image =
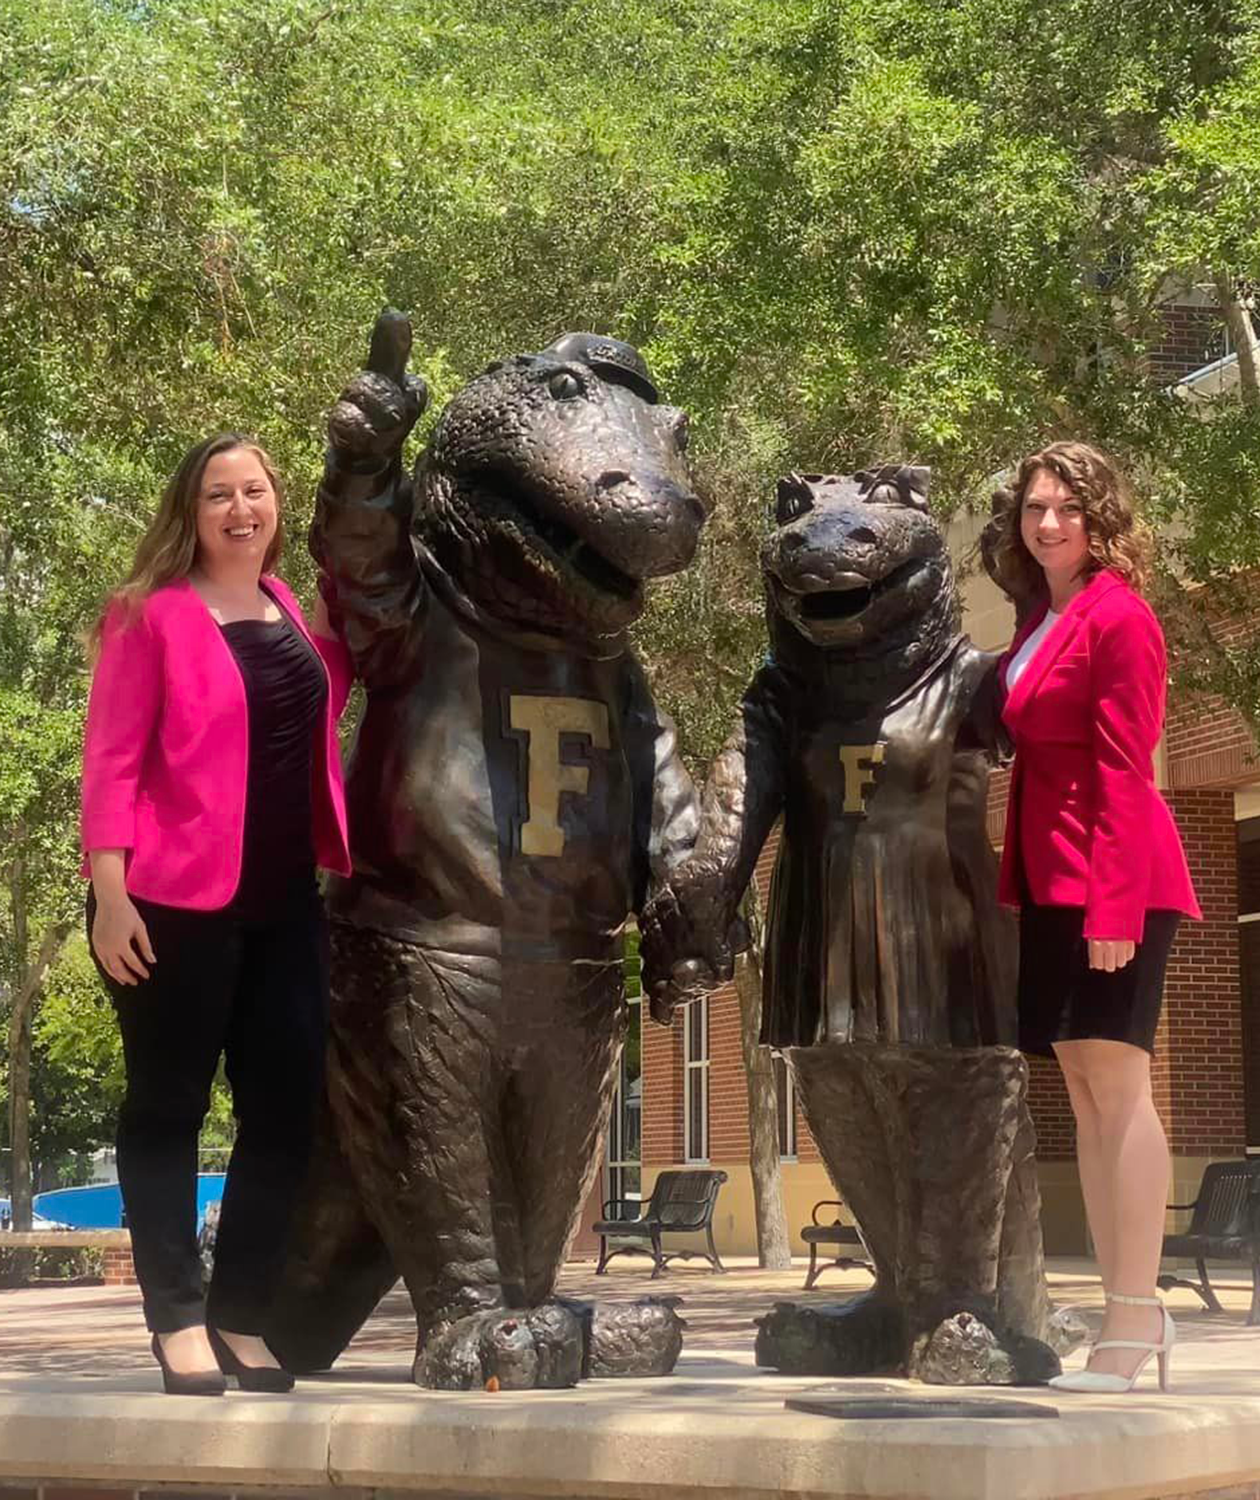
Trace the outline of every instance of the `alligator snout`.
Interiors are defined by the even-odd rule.
[[[599,540],[595,545],[624,572],[641,579],[667,575],[681,570],[692,560],[706,515],[699,497],[687,486],[668,476],[608,469],[596,481]]]
[[[855,523],[847,526],[836,525],[833,542],[851,549],[874,548],[879,545],[879,538],[871,526]],[[789,530],[783,533],[780,543],[781,552],[786,558],[807,550],[813,545],[811,537],[800,531]]]

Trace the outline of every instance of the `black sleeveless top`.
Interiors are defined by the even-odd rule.
[[[328,692],[327,676],[316,652],[283,612],[277,622],[246,620],[220,626],[241,673],[247,700],[249,741],[242,870],[232,910],[257,918],[279,910],[290,898],[312,890],[315,864],[312,800],[313,746]]]

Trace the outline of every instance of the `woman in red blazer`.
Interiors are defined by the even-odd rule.
[[[223,434],[194,447],[169,482],[125,584],[113,596],[96,631],[97,658],[86,724],[82,810],[91,949],[118,1013],[128,1080],[117,1131],[119,1176],[152,1343],[168,1392],[220,1394],[230,1373],[247,1389],[286,1390],[294,1384],[260,1338],[297,1186],[303,1176],[322,1079],[327,976],[322,905],[314,878],[317,863],[348,874],[346,827],[336,728],[352,673],[320,607],[312,634],[288,588],[270,573],[282,545],[279,481],[265,452],[238,434]],[[211,1283],[204,1299],[196,1235],[197,1140],[216,1070],[225,1055],[238,1131],[225,1186]]]
[[[1153,1352],[1163,1382],[1175,1330],[1155,1295],[1169,1173],[1168,1147],[1151,1095],[1150,1065],[1168,955],[1180,915],[1200,916],[1175,823],[1154,782],[1153,758],[1163,725],[1167,662],[1161,627],[1141,594],[1146,558],[1125,483],[1105,456],[1081,443],[1056,443],[1022,462],[1000,525],[995,557],[1000,581],[1023,606],[1023,621],[1000,667],[1007,695],[1003,718],[1016,745],[1000,880],[1000,898],[1020,909],[1021,952],[1019,991],[1021,1045],[1026,1052],[1059,1058],[1074,1111],[1082,1191],[1107,1297],[1105,1323],[1086,1370],[1050,1382],[1061,1389],[1127,1391]]]

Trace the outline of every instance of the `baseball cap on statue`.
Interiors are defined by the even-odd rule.
[[[540,352],[540,356],[585,364],[601,375],[609,376],[630,387],[650,402],[657,403],[660,397],[643,356],[632,345],[610,337],[585,333],[566,333]]]

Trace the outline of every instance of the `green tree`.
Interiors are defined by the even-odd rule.
[[[190,442],[219,426],[258,431],[290,480],[291,535],[300,538],[320,460],[322,413],[361,356],[376,311],[386,301],[411,310],[434,415],[453,388],[495,356],[544,344],[567,326],[613,331],[642,345],[669,396],[692,412],[697,473],[714,512],[695,567],[655,588],[639,643],[693,766],[708,761],[764,643],[756,555],[773,477],[787,469],[850,469],[894,456],[932,464],[941,512],[982,501],[993,474],[1051,435],[1082,434],[1113,448],[1140,480],[1154,519],[1178,524],[1181,572],[1203,579],[1260,563],[1260,412],[1243,315],[1260,267],[1260,0],[733,0],[268,0],[106,0],[0,0],[0,752],[0,1000],[8,1020],[10,1122],[20,1115],[27,1023],[75,902],[72,747],[87,685],[77,638],[125,562],[164,477]],[[1213,402],[1210,421],[1149,381],[1144,358],[1159,329],[1159,299],[1180,280],[1215,283],[1241,352],[1239,393]],[[1225,685],[1260,714],[1255,672],[1233,664]],[[308,592],[310,565],[295,545],[285,569]]]
[[[20,1228],[29,1224],[31,1191],[30,1154],[31,1056],[35,1007],[48,972],[60,955],[73,918],[67,875],[73,863],[66,847],[73,837],[75,790],[73,775],[67,773],[77,757],[77,717],[73,710],[42,703],[34,696],[0,684],[0,876],[7,902],[0,919],[0,997],[7,1015],[7,1130],[14,1223]]]
[[[121,1045],[110,1002],[96,974],[82,930],[74,930],[47,976],[33,1030],[31,1144],[33,1161],[46,1165],[84,1157],[112,1141],[118,1106],[123,1096],[124,1078]]]

